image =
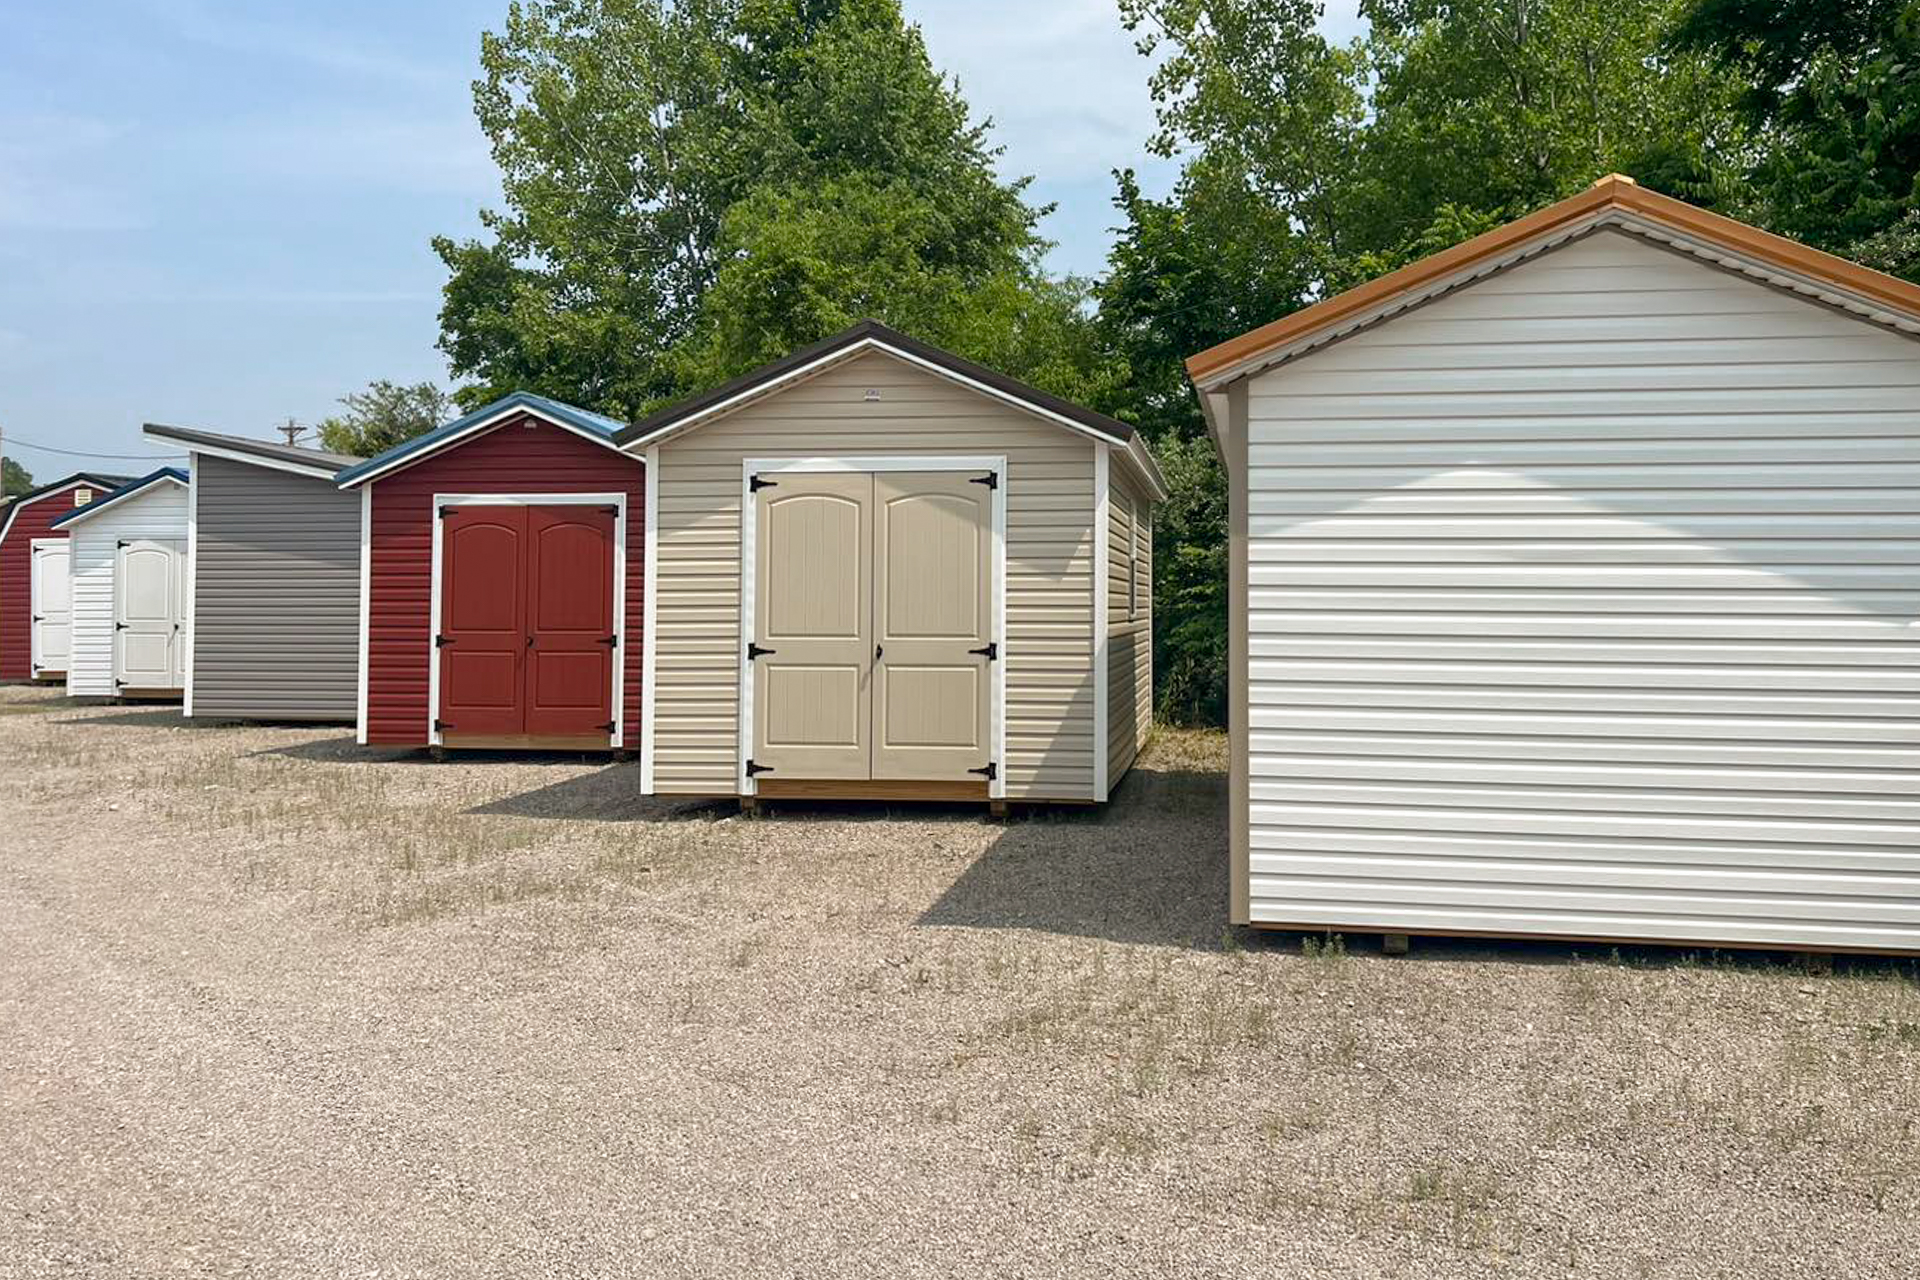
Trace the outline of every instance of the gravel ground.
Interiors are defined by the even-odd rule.
[[[342,729],[185,724],[172,708],[88,707],[15,687],[0,702],[0,1275],[545,1276],[1249,1275],[1912,1276],[1920,1253],[1920,980],[1911,964],[1796,965],[1789,959],[1434,942],[1388,960],[1370,937],[1337,942],[1224,930],[1223,788],[1217,739],[1163,738],[1106,811],[1042,813],[995,825],[971,810],[803,807],[743,819],[724,806],[642,801],[635,768],[556,756],[456,760],[360,749]]]

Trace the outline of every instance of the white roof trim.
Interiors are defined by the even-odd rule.
[[[163,482],[187,489],[187,480],[166,473],[144,483],[113,496],[100,499],[62,518],[61,528],[67,528],[91,519],[102,512],[117,506],[129,500],[150,494]]]
[[[29,498],[14,497],[5,507],[5,517],[0,522],[0,543],[4,541],[16,513],[23,508],[68,492],[75,488],[85,487],[97,489],[104,493],[112,491],[110,487],[85,479],[79,479]]]
[[[340,485],[343,490],[352,490],[433,457],[448,448],[463,442],[478,434],[495,429],[511,418],[521,415],[536,417],[541,421],[616,452],[626,452],[621,446],[605,436],[588,431],[566,422],[532,405],[516,404],[444,438],[417,452],[393,459],[377,469],[363,473]]]
[[[996,388],[869,335],[825,354],[776,378],[750,386],[721,401],[690,412],[626,443],[627,452],[636,452],[676,434],[688,432],[755,399],[782,390],[837,364],[869,351],[879,351],[952,382],[1093,439],[1117,445],[1125,442],[1121,438],[1101,432],[1028,400]]]
[[[193,442],[149,432],[157,440],[164,440],[183,449],[190,454],[204,454],[238,462],[330,481],[345,466],[304,465],[288,460],[268,457],[237,449]]]

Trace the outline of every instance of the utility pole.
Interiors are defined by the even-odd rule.
[[[285,425],[276,428],[286,436],[286,441],[289,446],[297,445],[300,437],[304,434],[304,428],[300,426],[294,418],[289,417]]]

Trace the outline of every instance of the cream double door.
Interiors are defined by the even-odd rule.
[[[991,520],[993,485],[978,471],[781,473],[755,477],[754,631],[748,652],[753,695],[752,772],[781,780],[974,781],[991,777],[989,730],[992,662]]]

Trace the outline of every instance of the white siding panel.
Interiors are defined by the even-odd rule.
[[[1592,236],[1255,378],[1249,388],[1249,887],[1253,921],[1319,927],[1549,934],[1825,947],[1920,950],[1920,343],[1611,231]]]
[[[185,485],[163,482],[73,525],[70,530],[73,616],[72,646],[67,685],[70,696],[111,697],[115,692],[113,677],[114,576],[117,541],[143,538],[184,540],[187,535],[188,505]]]

